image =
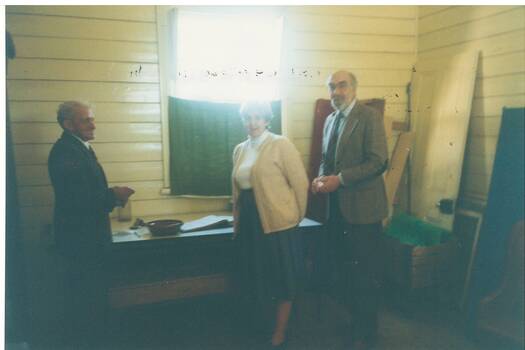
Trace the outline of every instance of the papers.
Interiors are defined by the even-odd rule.
[[[141,227],[137,229],[120,230],[112,233],[112,241],[115,243],[137,241],[143,240],[151,235],[147,227]]]
[[[205,217],[195,220],[184,223],[181,228],[181,232],[185,233],[205,230],[217,228],[223,228],[231,226],[233,222],[233,216],[224,216],[210,215]]]

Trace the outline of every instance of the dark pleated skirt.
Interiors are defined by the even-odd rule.
[[[240,194],[239,204],[240,214],[240,233],[238,237],[238,279],[240,290],[246,297],[250,297],[252,300],[264,303],[272,299],[283,300],[292,300],[303,286],[304,276],[304,258],[303,247],[300,233],[296,227],[282,231],[267,234],[263,232],[255,202],[255,198],[252,190],[243,190]]]

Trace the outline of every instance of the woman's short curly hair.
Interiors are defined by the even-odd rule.
[[[270,103],[265,101],[249,101],[243,103],[240,108],[239,113],[242,119],[246,118],[249,114],[250,115],[254,114],[262,118],[268,122],[272,120],[274,116],[271,107]]]

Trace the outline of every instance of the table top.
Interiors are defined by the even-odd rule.
[[[127,222],[112,222],[112,226],[114,230],[112,234],[112,240],[114,244],[121,244],[135,242],[155,241],[179,239],[198,237],[229,236],[233,234],[233,227],[220,228],[216,229],[210,229],[199,231],[184,233],[179,233],[175,235],[153,236],[147,227],[141,227],[137,229],[130,229],[129,226],[131,226],[133,221]],[[320,227],[322,224],[313,220],[304,217],[299,226],[301,228],[309,228]],[[188,214],[183,218],[181,214],[176,218],[184,221],[189,220],[194,220],[209,215],[209,213],[198,213],[194,214]],[[231,213],[216,213],[220,215],[231,215]],[[160,219],[160,217],[150,219]],[[143,220],[147,222],[151,220]]]

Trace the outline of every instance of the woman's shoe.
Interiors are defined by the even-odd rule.
[[[284,341],[277,345],[274,345],[270,343],[269,349],[274,350],[285,350],[287,348],[288,344],[288,339],[287,337]]]

